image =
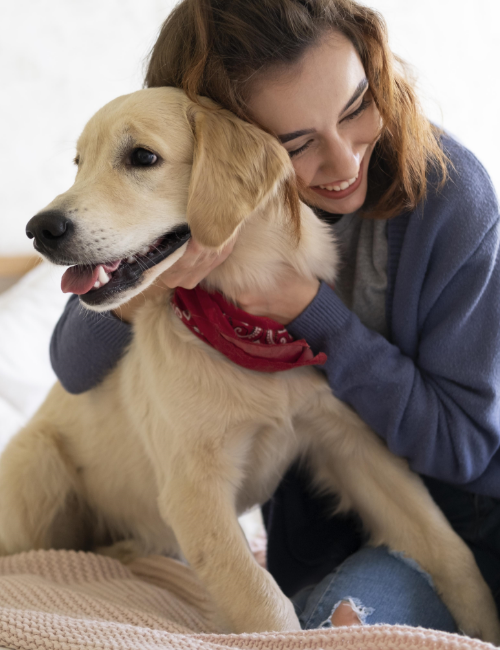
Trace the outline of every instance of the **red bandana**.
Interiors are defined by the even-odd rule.
[[[264,372],[276,372],[307,365],[322,365],[328,359],[323,352],[315,356],[305,340],[295,340],[281,324],[266,317],[253,316],[231,304],[219,293],[209,293],[198,286],[192,290],[176,288],[171,300],[175,312],[182,322],[202,340],[216,349],[235,363],[248,369]]]

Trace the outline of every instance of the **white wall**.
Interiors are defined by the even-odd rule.
[[[487,168],[497,189],[500,193],[500,93],[500,0],[365,0],[367,4],[380,11],[388,23],[390,41],[393,51],[412,64],[418,75],[420,94],[429,117],[452,133],[475,153]]]
[[[159,26],[175,2],[169,0],[0,0],[0,111],[1,139],[0,168],[0,255],[29,252],[32,244],[25,238],[24,227],[30,217],[71,184],[75,170],[71,163],[76,139],[87,119],[103,104],[114,97],[137,89],[141,86],[144,60],[155,38]],[[429,115],[456,135],[479,156],[500,189],[500,140],[498,121],[500,101],[498,68],[500,61],[500,0],[372,0],[365,2],[380,10],[387,19],[394,51],[413,63],[418,72]]]
[[[85,123],[100,106],[117,96],[139,89],[142,83],[143,63],[163,20],[174,5],[174,0],[0,0],[0,124],[2,129],[0,161],[0,254],[31,252],[32,244],[24,234],[25,225],[34,214],[71,185],[76,171],[72,163],[75,142]]]

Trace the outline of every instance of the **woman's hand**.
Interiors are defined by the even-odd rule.
[[[198,285],[211,271],[225,261],[232,251],[236,240],[235,238],[228,242],[220,252],[204,247],[191,238],[188,242],[187,249],[183,256],[157,279],[165,287],[170,288],[181,287],[187,289],[192,289]]]
[[[113,310],[114,315],[126,322],[132,322],[137,309],[143,305],[146,298],[164,293],[168,290],[179,286],[191,290],[228,257],[234,247],[235,239],[228,242],[220,252],[204,247],[191,238],[188,242],[185,252],[179,260],[157,278],[149,287],[126,303]]]
[[[270,318],[285,326],[302,313],[315,297],[321,284],[317,278],[307,279],[298,274],[291,268],[289,272],[270,292],[255,294],[243,294],[238,297],[238,305],[245,311],[251,314]]]

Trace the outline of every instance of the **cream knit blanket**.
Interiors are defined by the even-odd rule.
[[[222,635],[217,627],[215,612],[208,594],[190,569],[175,560],[156,556],[138,560],[127,566],[109,558],[92,554],[69,551],[34,551],[0,559],[0,646],[14,649],[53,650],[150,650],[166,649],[193,650],[245,649],[250,650],[322,650],[341,648],[375,650],[409,649],[484,650],[493,646],[463,637],[416,628],[397,626],[364,626],[281,634]]]

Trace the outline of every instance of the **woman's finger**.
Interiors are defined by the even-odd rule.
[[[193,239],[191,239],[183,256],[170,268],[161,275],[158,279],[169,288],[174,288],[178,286],[189,289],[193,288],[229,256],[234,246],[234,241],[228,242],[221,251],[215,251],[204,247]]]

